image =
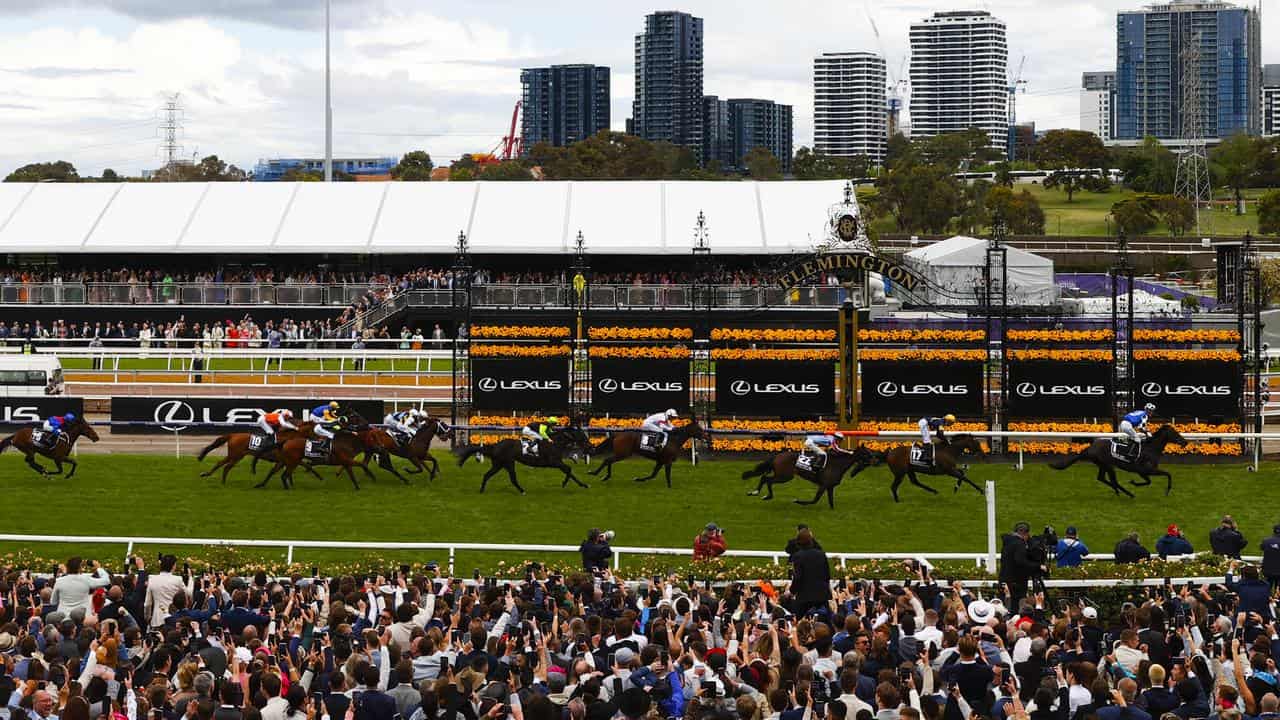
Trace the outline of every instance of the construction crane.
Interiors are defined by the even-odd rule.
[[[485,153],[470,153],[471,160],[480,168],[519,158],[523,151],[523,139],[522,134],[518,134],[518,125],[522,108],[522,101],[517,100],[514,107],[508,134],[501,139],[491,150]]]
[[[1026,58],[1025,53],[1021,58],[1016,73],[1010,78],[1008,87],[1009,99],[1009,123],[1007,147],[1008,160],[1012,161],[1016,160],[1016,127],[1017,123],[1016,104],[1016,94],[1020,85],[1026,85],[1026,80],[1022,79]]]
[[[907,83],[903,73],[907,57],[903,57],[896,73],[891,67],[882,38],[877,25],[869,9],[864,7],[868,20],[878,44],[881,57],[885,59],[886,65],[886,72],[891,83],[887,89],[886,99],[888,108],[887,129],[887,134],[890,138],[898,132],[900,113]]]

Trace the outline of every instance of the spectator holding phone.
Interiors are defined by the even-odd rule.
[[[707,524],[702,532],[695,537],[693,545],[693,562],[706,561],[714,559],[724,554],[727,549],[727,545],[724,537],[724,532],[715,522]]]

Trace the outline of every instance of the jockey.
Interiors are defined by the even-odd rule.
[[[258,426],[268,436],[274,438],[277,433],[281,430],[298,430],[297,426],[292,422],[294,416],[290,410],[286,409],[263,414],[259,419]]]
[[[62,427],[75,421],[77,416],[71,412],[69,412],[62,416],[50,416],[42,423],[42,429],[46,432],[50,433],[54,439],[58,438],[62,432]]]
[[[659,434],[661,441],[659,446],[665,446],[668,433],[676,428],[670,420],[679,417],[675,409],[667,409],[666,411],[653,414],[645,418],[640,427],[640,432],[647,432]]]
[[[827,455],[827,449],[829,448],[837,452],[846,452],[839,448],[837,441],[844,438],[844,433],[838,430],[833,432],[821,434],[815,434],[806,436],[803,449],[807,453],[814,457],[821,456],[825,462]]]
[[[921,433],[923,446],[930,446],[933,441],[932,433],[936,433],[937,440],[945,441],[944,427],[956,423],[956,417],[952,414],[947,414],[942,417],[921,418],[918,423]]]
[[[559,421],[556,416],[550,416],[542,421],[533,421],[522,428],[521,434],[525,447],[535,453],[541,441],[551,441],[550,434],[558,427]]]
[[[314,433],[320,437],[331,440],[335,437],[334,431],[340,427],[340,415],[341,405],[336,401],[332,401],[325,405],[318,406],[311,411],[311,419],[315,422]]]
[[[1157,406],[1148,402],[1142,409],[1132,411],[1124,416],[1119,425],[1119,430],[1127,436],[1132,446],[1136,446],[1140,440],[1139,433],[1150,435],[1147,425],[1151,414],[1155,412]]]
[[[425,417],[425,413],[415,409],[409,409],[391,413],[385,416],[384,423],[390,429],[408,438],[412,438],[421,422],[420,416]]]

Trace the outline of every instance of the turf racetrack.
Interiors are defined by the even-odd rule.
[[[969,487],[953,494],[951,479],[920,477],[940,492],[932,496],[904,481],[901,504],[891,501],[888,470],[874,466],[836,489],[836,507],[795,505],[793,499],[812,499],[813,485],[799,480],[777,487],[774,501],[745,495],[756,483],[739,477],[754,461],[712,460],[693,467],[684,458],[674,466],[672,490],[658,480],[637,484],[631,478],[648,473],[650,463],[632,460],[617,464],[613,480],[603,484],[573,466],[591,488],[560,487],[561,474],[553,470],[517,468],[527,495],[519,496],[501,472],[480,495],[479,476],[493,466],[471,462],[459,469],[450,454],[440,451],[441,477],[432,483],[416,476],[409,487],[376,469],[377,483],[362,479],[359,493],[332,468],[319,468],[323,483],[299,470],[295,488],[285,492],[275,480],[268,489],[254,490],[246,459],[232,472],[228,484],[197,477],[222,451],[199,463],[193,458],[82,454],[78,474],[73,479],[40,477],[24,465],[17,452],[0,454],[0,486],[5,490],[0,525],[7,533],[317,540],[578,544],[591,526],[617,530],[616,546],[691,547],[693,536],[710,520],[723,526],[730,549],[780,550],[800,522],[811,526],[827,551],[985,552],[985,501]],[[1162,482],[1134,490],[1136,499],[1119,498],[1095,480],[1095,470],[1086,464],[1055,472],[1039,461],[1020,472],[1006,464],[975,464],[968,473],[978,483],[996,480],[999,531],[1006,532],[1018,519],[1032,523],[1034,533],[1050,523],[1061,532],[1072,524],[1095,553],[1108,553],[1123,534],[1136,529],[1149,549],[1170,522],[1180,524],[1197,550],[1208,550],[1208,533],[1226,512],[1235,516],[1256,555],[1256,545],[1280,518],[1273,504],[1275,462],[1249,474],[1243,464],[1173,464],[1174,492],[1166,499]],[[72,553],[123,560],[124,546],[76,547],[49,544],[31,548],[50,558]],[[356,561],[352,551],[298,549],[296,563]],[[447,552],[378,552],[377,557],[406,562],[447,561]],[[456,569],[461,574],[498,556],[459,552]],[[250,551],[279,559],[284,551]],[[11,542],[0,547],[6,553],[20,548]],[[507,555],[508,563],[531,559]],[[572,562],[575,556],[545,556]]]

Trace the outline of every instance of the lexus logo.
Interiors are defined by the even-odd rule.
[[[730,385],[730,389],[733,394],[739,396],[744,396],[750,394],[751,390],[751,385],[748,381],[742,380],[736,380]]]
[[[883,397],[895,397],[898,391],[898,384],[892,381],[883,381],[877,385],[876,390],[877,394]]]
[[[153,413],[153,419],[166,431],[179,431],[185,429],[187,425],[194,422],[196,418],[195,410],[190,404],[179,400],[168,400],[157,405]]]
[[[490,377],[481,377],[477,384],[478,389],[484,392],[491,392],[498,389],[498,381]]]
[[[685,388],[683,383],[677,382],[642,381],[629,382],[617,380],[613,378],[601,378],[597,383],[597,388],[601,393],[610,394],[620,390],[624,392],[682,392]]]
[[[949,385],[937,384],[918,384],[910,385],[900,384],[894,381],[882,381],[876,387],[876,391],[879,396],[887,398],[895,397],[900,394],[906,396],[926,396],[930,395],[951,396],[960,396],[967,395],[969,391],[968,386],[964,384],[953,384]]]
[[[612,378],[602,378],[598,384],[598,389],[603,393],[612,393],[618,390],[618,381]]]
[[[493,392],[498,390],[515,391],[552,391],[562,389],[563,385],[559,380],[526,380],[522,379],[500,380],[489,377],[482,377],[477,382],[476,387],[483,392]]]
[[[1156,382],[1148,382],[1141,385],[1140,391],[1143,396],[1153,398],[1163,396],[1231,396],[1231,388],[1227,385],[1166,385]]]
[[[815,383],[800,384],[792,383],[776,383],[754,384],[745,380],[735,380],[730,385],[730,391],[736,396],[745,396],[752,393],[761,394],[791,394],[812,395],[819,394],[821,390],[820,386]]]
[[[1100,396],[1105,394],[1105,386],[1098,385],[1094,386],[1072,385],[1040,385],[1030,382],[1023,382],[1015,385],[1015,392],[1019,397],[1029,398],[1039,396],[1060,396],[1075,395]]]

